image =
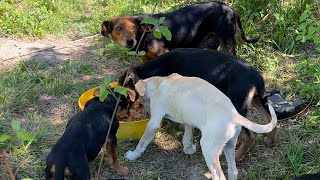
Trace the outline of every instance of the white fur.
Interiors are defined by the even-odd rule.
[[[215,87],[204,80],[194,77],[184,77],[175,73],[167,77],[153,77],[140,81],[136,84],[136,88],[145,107],[147,107],[146,111],[150,111],[151,117],[143,136],[140,140],[139,143],[134,151],[128,151],[125,155],[126,159],[134,160],[140,157],[154,137],[159,128],[162,118],[167,118],[179,123],[185,124],[185,130],[183,138],[183,151],[187,154],[192,154],[196,152],[196,148],[193,142],[192,128],[195,127],[200,129],[202,136],[200,142],[201,148],[207,165],[212,175],[212,179],[226,179],[220,165],[219,157],[222,152],[225,154],[228,165],[228,179],[237,179],[238,172],[236,167],[235,158],[235,146],[242,126],[243,126],[255,132],[266,133],[271,131],[276,125],[277,119],[273,108],[269,104],[269,108],[272,118],[271,122],[266,125],[259,125],[248,120],[239,114],[228,97],[226,96]]]

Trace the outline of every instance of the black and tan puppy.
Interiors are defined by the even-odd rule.
[[[164,38],[156,39],[151,32],[147,32],[139,48],[139,51],[144,50],[147,54],[141,57],[142,60],[148,60],[158,56],[175,48],[207,48],[216,50],[220,46],[225,52],[236,55],[235,47],[236,47],[235,35],[238,31],[242,39],[248,43],[253,43],[257,42],[259,38],[250,38],[246,37],[241,25],[240,16],[237,12],[222,2],[204,2],[190,5],[169,13],[157,14],[147,14],[128,16],[117,16],[108,21],[103,21],[101,28],[102,35],[107,36],[111,34],[112,39],[127,49],[136,49],[138,43],[146,26],[140,24],[143,18],[151,17],[155,19],[158,19],[165,16],[164,25],[168,27],[172,34],[172,40],[168,41]]]
[[[91,177],[89,166],[89,162],[93,160],[99,153],[105,141],[109,126],[111,126],[111,130],[108,139],[106,150],[110,167],[119,175],[123,176],[127,175],[129,171],[127,167],[120,165],[117,155],[117,140],[116,135],[119,125],[119,120],[115,117],[112,124],[110,124],[112,115],[116,104],[116,100],[114,96],[109,95],[104,102],[100,102],[98,97],[95,97],[87,102],[83,111],[78,112],[77,114],[70,119],[63,135],[54,146],[46,160],[46,179],[51,179],[62,180],[66,177],[75,180],[87,180]]]

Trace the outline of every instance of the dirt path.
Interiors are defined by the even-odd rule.
[[[18,62],[25,59],[30,59],[53,62],[54,63],[61,62],[70,59],[74,59],[90,57],[102,46],[96,40],[100,35],[96,35],[91,37],[78,40],[66,39],[58,39],[54,37],[46,37],[45,39],[33,41],[29,40],[23,40],[4,38],[0,38],[0,69],[10,68]]]

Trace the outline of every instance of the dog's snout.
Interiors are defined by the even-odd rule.
[[[134,44],[134,40],[132,39],[127,39],[126,42],[128,46],[133,46]]]

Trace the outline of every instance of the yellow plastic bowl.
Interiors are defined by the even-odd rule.
[[[120,120],[119,128],[116,135],[118,140],[139,140],[142,136],[144,132],[149,121],[149,119],[145,119],[145,120],[136,121],[126,122]],[[93,94],[96,88],[98,88],[99,87],[95,87],[93,88],[88,90],[81,95],[78,101],[78,104],[81,110],[85,109],[84,108],[85,103],[94,97]],[[113,82],[108,85],[112,88],[118,85],[118,82]]]

